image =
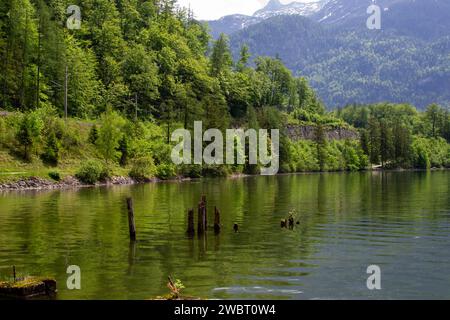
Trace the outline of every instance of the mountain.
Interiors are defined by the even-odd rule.
[[[309,16],[321,10],[324,5],[329,1],[327,0],[323,0],[315,2],[307,3],[297,2],[295,1],[288,4],[284,5],[277,0],[270,0],[268,4],[262,9],[255,12],[253,16],[265,19],[280,15],[296,15]]]
[[[217,20],[207,21],[211,30],[211,35],[216,39],[221,33],[230,34],[273,17],[283,15],[295,15],[310,16],[316,13],[324,7],[324,5],[330,0],[319,0],[315,2],[307,3],[295,2],[295,1],[285,5],[278,0],[270,0],[265,7],[257,11],[251,16],[238,14],[225,16]]]
[[[369,30],[366,26],[367,8],[372,4],[372,0],[331,0],[323,2],[319,10],[307,16],[301,15],[276,15],[234,30],[230,35],[230,44],[235,57],[243,43],[248,44],[253,56],[279,56],[295,74],[305,76],[317,91],[324,102],[331,108],[351,103],[370,103],[382,101],[410,102],[422,108],[433,102],[450,105],[450,32],[450,0],[377,0],[377,4],[381,7],[381,30]],[[272,1],[264,9],[268,12],[280,11],[285,6],[276,1]]]
[[[419,37],[423,39],[437,38],[449,34],[450,26],[450,1],[446,0],[379,0],[375,2],[382,9],[382,29],[385,31],[392,31],[400,35],[406,35],[414,37]],[[373,4],[373,0],[330,0],[322,8],[322,9],[311,15],[311,19],[334,28],[353,30],[360,28],[366,29],[366,21],[369,16],[366,9]]]
[[[223,33],[228,35],[252,25],[256,24],[264,20],[258,17],[249,16],[245,15],[236,14],[234,15],[229,15],[221,18],[217,20],[211,21],[208,22],[211,32],[212,37],[216,39],[219,35]]]

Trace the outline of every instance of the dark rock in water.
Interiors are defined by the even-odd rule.
[[[45,296],[50,297],[55,295],[57,291],[56,286],[56,281],[53,279],[31,277],[27,277],[21,280],[10,282],[0,282],[0,296],[19,299],[25,299],[33,297]]]

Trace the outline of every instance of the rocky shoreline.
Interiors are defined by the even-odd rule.
[[[107,186],[113,186],[141,184],[146,183],[169,182],[179,181],[178,182],[197,180],[191,178],[179,177],[168,180],[162,180],[157,178],[153,178],[144,180],[135,180],[129,177],[119,176],[112,177],[107,180],[102,182],[98,182],[94,185],[85,184],[81,182],[76,178],[72,176],[68,176],[59,182],[37,177],[22,178],[16,181],[6,182],[0,182],[0,192],[11,191],[49,190],[70,189],[94,187]],[[384,169],[375,167],[373,168],[366,171],[377,173],[382,172],[427,171],[422,169]],[[235,179],[249,177],[253,175],[243,174],[235,174],[228,177],[230,179]],[[280,175],[313,174],[319,172],[301,172],[295,173],[277,174]],[[432,168],[428,171],[433,171],[450,170],[449,168]]]
[[[145,182],[153,182],[153,180],[143,181],[137,181],[131,178],[127,177],[113,177],[103,182],[99,182],[94,185],[90,185],[84,184],[74,177],[73,176],[69,176],[58,182],[41,178],[35,177],[25,178],[10,182],[0,183],[0,191],[15,191],[38,190],[47,190],[64,189],[77,188],[99,186],[124,185],[130,185]]]

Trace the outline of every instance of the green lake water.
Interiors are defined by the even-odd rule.
[[[450,299],[450,200],[449,193],[450,171],[430,172],[395,172],[312,174],[208,180],[55,191],[0,193],[0,279],[10,278],[13,264],[21,274],[54,276],[58,282],[58,299],[146,299],[167,293],[167,275],[180,279],[186,287],[184,294],[214,299],[414,299],[425,298]],[[204,238],[190,238],[185,234],[188,209],[196,206],[202,194],[207,195],[209,222],[213,222],[213,207],[217,206],[222,214],[222,232],[217,237],[211,227]],[[126,196],[134,198],[138,242],[133,245],[129,243]],[[368,265],[378,265],[381,269],[382,290],[370,291],[366,287]],[[81,290],[68,290],[66,269],[70,264],[81,267]],[[294,230],[280,229],[280,222],[292,209],[296,209],[300,223]],[[234,234],[233,223],[239,223],[240,232]]]

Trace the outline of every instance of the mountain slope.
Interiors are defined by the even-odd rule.
[[[322,9],[324,5],[329,1],[327,0],[321,0],[316,2],[304,3],[295,1],[284,5],[277,0],[271,0],[265,7],[255,12],[253,16],[265,19],[281,15],[296,15],[309,16],[317,12]]]
[[[278,0],[270,0],[268,4],[263,8],[257,11],[251,16],[237,14],[225,16],[217,20],[207,21],[211,30],[211,34],[215,39],[222,33],[228,34],[228,35],[255,24],[262,22],[267,19],[277,16],[286,15],[295,15],[310,16],[316,13],[324,7],[324,5],[330,0],[318,0],[317,2],[305,3],[295,1],[285,5]]]
[[[232,51],[236,54],[243,43],[248,44],[253,55],[279,56],[294,73],[305,75],[327,105],[333,107],[357,102],[366,103],[388,100],[395,102],[410,102],[422,107],[433,102],[444,104],[450,103],[450,16],[450,0],[380,0],[376,2],[382,7],[382,30],[368,30],[366,26],[367,14],[367,7],[372,4],[372,0],[331,0],[324,5],[323,9],[308,18],[296,15],[273,17],[235,32],[231,36]]]
[[[245,15],[235,14],[236,15],[231,15],[223,17],[217,20],[207,22],[211,31],[210,33],[214,39],[217,39],[219,35],[223,33],[228,35],[260,22],[264,20],[258,17],[254,17]]]

